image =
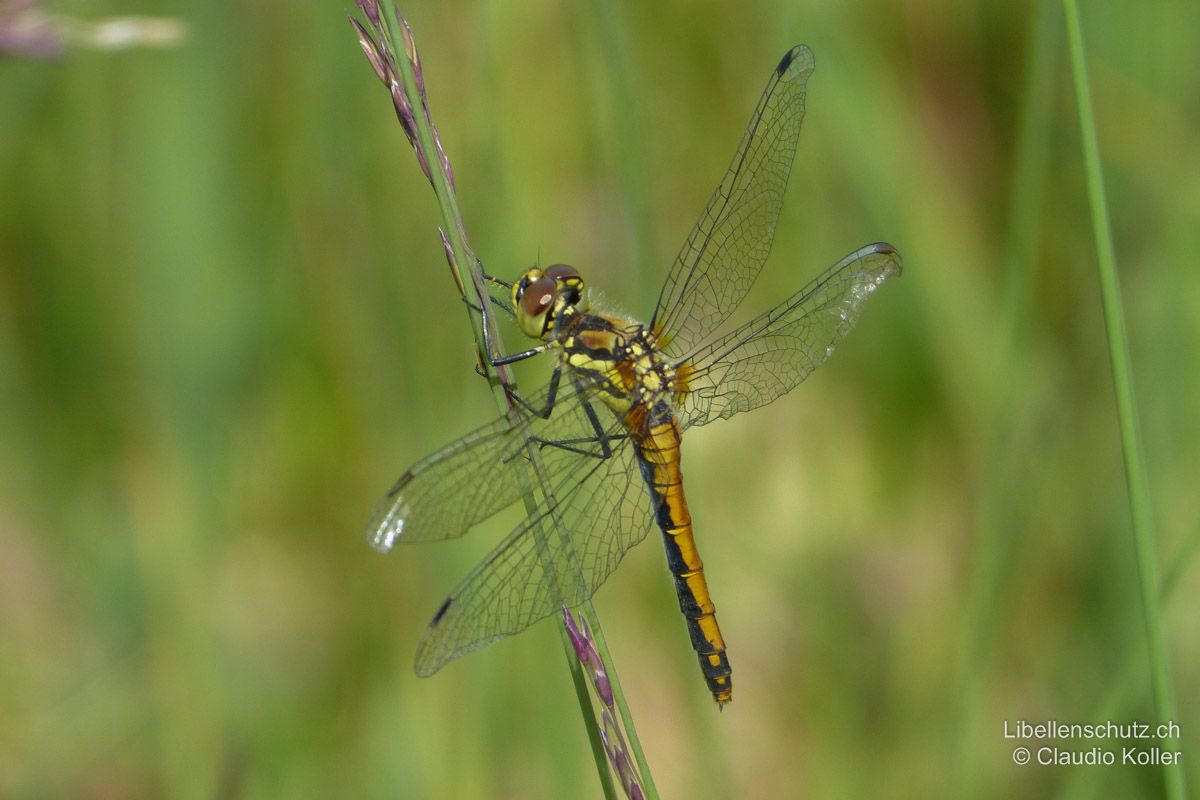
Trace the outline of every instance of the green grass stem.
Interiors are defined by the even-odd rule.
[[[1115,720],[1127,714],[1131,698],[1137,691],[1141,674],[1138,668],[1143,646],[1131,646],[1127,648],[1120,666],[1106,691],[1086,719],[1095,720]],[[1161,601],[1166,612],[1170,612],[1175,595],[1183,575],[1200,548],[1200,527],[1196,527],[1191,533],[1166,571],[1162,583]],[[1096,794],[1091,790],[1105,776],[1101,770],[1072,770],[1065,780],[1058,795],[1061,800],[1078,800]]]
[[[1146,644],[1155,714],[1159,723],[1175,719],[1175,709],[1162,628],[1154,527],[1137,417],[1131,365],[1099,150],[1087,73],[1082,30],[1076,0],[1064,0],[1064,9],[1080,127],[1090,209],[1097,253],[1097,265],[1129,499],[1136,566],[1146,632]],[[1179,764],[1163,766],[1167,797],[1176,800],[1186,798],[1184,774]]]

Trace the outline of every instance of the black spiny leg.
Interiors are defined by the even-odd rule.
[[[518,362],[539,354],[547,349],[550,345],[544,344],[510,355],[495,355],[496,349],[491,339],[488,312],[487,307],[479,308],[472,305],[483,317],[483,335],[487,358],[492,367],[498,367]],[[509,306],[488,294],[490,301],[512,316],[515,311]],[[485,279],[493,283],[503,286],[512,286],[496,278],[484,275]]]
[[[470,308],[480,314],[484,319],[483,330],[485,346],[488,350],[488,357],[493,366],[499,366],[491,357],[491,344],[488,324],[486,320],[487,314],[479,305],[464,297],[463,301]],[[489,294],[488,299],[491,305],[498,308],[510,317],[514,315],[513,308],[503,301]],[[491,380],[489,375],[478,362],[474,368],[475,373],[483,378]],[[504,385],[506,392],[510,392],[506,383]]]
[[[482,271],[482,264],[480,263],[481,268],[480,273],[485,281],[502,287],[511,290],[512,286],[512,282],[503,280],[503,279],[490,275]]]
[[[538,437],[530,437],[529,441],[536,443],[540,447],[554,447],[583,455],[600,459],[608,459],[614,452],[609,442],[627,438],[627,434],[610,435],[604,429],[591,403],[577,380],[575,384],[577,398],[582,407],[595,435],[590,437],[562,440],[549,440]],[[599,451],[575,446],[582,444],[599,444]],[[552,381],[557,385],[557,377]],[[551,397],[555,394],[552,390]]]
[[[548,384],[546,402],[543,408],[539,409],[534,406],[506,383],[502,385],[507,398],[535,416],[544,419],[549,418],[557,399],[559,385],[562,372],[562,365],[560,363],[555,365]]]
[[[491,305],[498,308],[509,316],[514,316],[514,312],[511,306],[502,300],[488,294],[488,299]],[[468,307],[482,315],[484,310],[479,306],[480,305],[465,297],[461,299]]]
[[[549,345],[544,344],[515,354],[497,356],[495,347],[491,338],[491,329],[488,305],[494,305],[511,317],[515,313],[512,307],[483,290],[482,285],[478,285],[478,291],[486,296],[491,303],[481,306],[464,297],[464,302],[483,317],[482,328],[486,357],[491,367],[498,367],[518,362],[539,354],[547,349]],[[484,281],[510,289],[512,284],[481,272]],[[507,382],[501,381],[507,396],[511,399],[519,401],[523,406],[528,407],[527,403],[520,401],[519,396],[508,387]],[[478,363],[474,369],[481,377],[490,378]]]
[[[482,327],[486,357],[492,367],[499,367],[525,360],[546,351],[551,345],[544,344],[510,355],[495,355],[496,349],[491,338],[488,311],[471,304],[484,318]],[[501,379],[500,383],[509,402],[518,405],[538,417],[545,419],[549,417],[555,401],[562,366],[557,364],[551,378],[546,405],[541,409],[537,409],[512,388],[506,380]],[[488,294],[490,302],[510,316],[514,316],[514,309],[507,304]],[[481,272],[484,281],[507,288],[511,288],[511,283]],[[487,379],[486,374],[477,363],[476,372]]]

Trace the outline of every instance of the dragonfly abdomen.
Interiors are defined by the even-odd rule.
[[[665,408],[657,408],[647,416],[652,420],[635,436],[640,467],[652,498],[657,523],[663,534],[668,566],[673,577],[681,611],[685,618],[693,648],[697,653],[703,676],[710,691],[719,706],[730,701],[732,692],[731,669],[704,573],[703,563],[698,552],[684,490],[680,465],[680,431],[677,423]]]

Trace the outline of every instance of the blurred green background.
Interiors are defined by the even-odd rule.
[[[736,702],[718,715],[698,675],[657,542],[638,547],[595,598],[657,782],[664,797],[1159,797],[1164,786],[1157,767],[1014,767],[1003,722],[1152,719],[1143,624],[1060,6],[1029,3],[409,3],[401,4],[417,36],[431,98],[475,248],[491,272],[510,276],[537,259],[575,263],[613,308],[647,317],[667,267],[724,169],[768,74],[787,47],[804,41],[816,54],[805,129],[772,257],[743,311],[763,310],[856,246],[887,239],[905,255],[907,274],[878,293],[837,355],[799,390],[761,411],[690,434],[683,456],[693,514],[735,671]],[[360,535],[372,505],[410,462],[495,415],[492,397],[472,371],[471,339],[441,252],[436,202],[344,17],[351,3],[103,1],[52,4],[84,20],[136,13],[179,18],[189,29],[178,48],[105,52],[72,47],[61,59],[0,58],[0,795],[7,797],[592,797],[600,794],[553,622],[453,663],[429,681],[411,671],[416,640],[447,592],[513,522],[512,514],[455,543],[374,554]],[[1083,6],[1082,10],[1157,527],[1158,562],[1171,587],[1162,620],[1177,696],[1184,766],[1200,792],[1200,674],[1197,459],[1200,376],[1200,63],[1194,2]]]

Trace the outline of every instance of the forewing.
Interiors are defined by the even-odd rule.
[[[795,387],[830,356],[838,342],[852,329],[868,297],[882,282],[901,273],[901,255],[890,245],[879,243],[862,248],[846,257],[780,305],[682,360],[692,366],[686,395],[678,412],[681,427],[697,426],[767,404]]]
[[[685,355],[730,316],[752,286],[770,252],[805,110],[806,83],[814,68],[812,52],[801,44],[788,52],[772,74],[729,167],[675,261],[661,291],[651,327],[658,332],[668,354]]]
[[[465,534],[471,527],[514,503],[537,482],[530,467],[526,442],[533,436],[545,441],[566,441],[596,438],[596,432],[585,411],[584,403],[594,391],[590,387],[580,392],[564,378],[549,420],[536,417],[520,407],[420,460],[404,473],[376,508],[365,533],[374,548],[386,552],[396,544],[454,538]],[[589,457],[562,448],[544,447],[540,451],[541,465],[552,474],[568,471],[574,462]],[[534,407],[544,407],[548,397],[548,386],[525,399]],[[601,405],[592,401],[598,414],[611,416]]]
[[[567,474],[550,481],[552,489],[540,503],[538,512],[521,523],[462,581],[438,611],[419,644],[415,664],[418,675],[433,674],[447,662],[503,637],[518,633],[563,606],[574,606],[589,598],[618,565],[625,552],[644,538],[653,521],[650,498],[628,439],[614,439],[612,456],[605,459],[584,458]]]

